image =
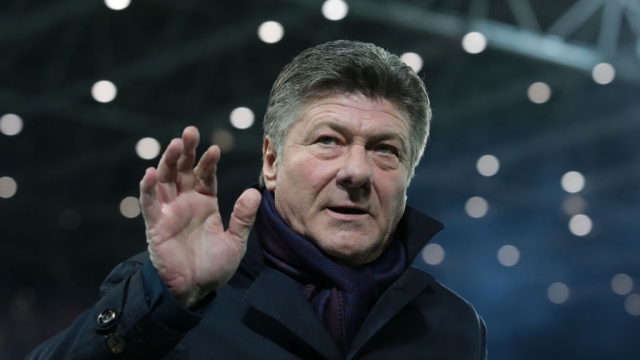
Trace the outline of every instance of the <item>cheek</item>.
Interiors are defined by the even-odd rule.
[[[288,159],[286,169],[287,173],[287,177],[292,183],[288,184],[297,188],[314,189],[322,189],[333,177],[334,173],[332,164],[328,161],[321,160],[311,156],[293,156]]]
[[[377,193],[379,197],[382,208],[392,213],[391,216],[394,216],[397,211],[404,208],[406,196],[406,187],[404,179],[396,176],[389,176],[389,174],[382,174],[379,178],[377,189]]]

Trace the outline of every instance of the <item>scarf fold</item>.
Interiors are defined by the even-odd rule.
[[[404,271],[408,266],[405,244],[399,239],[393,239],[383,253],[371,263],[360,266],[350,266],[330,257],[310,241],[294,232],[284,221],[276,211],[274,194],[265,189],[258,213],[256,224],[265,259],[269,266],[287,275],[301,285],[303,293],[342,353],[346,354],[368,314],[381,295]]]

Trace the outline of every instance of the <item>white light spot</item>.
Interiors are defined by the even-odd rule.
[[[230,121],[232,125],[236,128],[241,129],[246,129],[252,126],[255,117],[253,112],[249,108],[243,107],[238,107],[231,112],[230,117]]]
[[[549,300],[553,303],[557,304],[561,304],[567,301],[570,293],[569,288],[564,283],[556,282],[549,286],[547,293]]]
[[[570,193],[576,193],[580,191],[584,188],[585,183],[585,179],[583,175],[576,171],[569,171],[563,175],[561,180],[561,184],[564,190]]]
[[[584,213],[586,209],[587,205],[586,201],[582,197],[578,195],[570,195],[565,198],[562,205],[565,212],[569,215],[574,215]]]
[[[569,228],[572,233],[577,236],[584,236],[590,233],[592,226],[592,222],[590,218],[586,215],[582,214],[579,214],[572,217],[569,222]]]
[[[106,80],[102,80],[95,83],[91,90],[92,95],[95,100],[102,103],[107,103],[111,101],[116,97],[117,93],[117,89],[115,85],[111,82]]]
[[[235,144],[235,140],[233,134],[229,131],[225,129],[218,129],[213,132],[211,139],[212,144],[215,144],[219,146],[222,153],[226,153],[233,150]]]
[[[400,58],[403,62],[412,68],[416,73],[420,71],[421,70],[423,65],[423,61],[421,57],[417,54],[412,52],[408,52],[403,54]]]
[[[599,84],[604,85],[611,83],[615,77],[615,70],[613,66],[607,63],[600,63],[593,68],[592,72],[592,76],[595,82]]]
[[[486,215],[488,208],[488,203],[484,198],[480,197],[473,197],[468,199],[465,205],[465,210],[468,215],[473,218],[480,218]]]
[[[514,265],[518,263],[520,257],[520,253],[518,249],[514,246],[510,245],[505,245],[500,248],[497,254],[497,256],[499,263],[505,266],[509,267]]]
[[[481,52],[485,50],[487,43],[485,36],[481,33],[477,32],[470,32],[465,35],[462,40],[462,46],[465,51],[472,54],[476,54]]]
[[[140,158],[148,160],[156,158],[160,152],[161,147],[159,143],[156,139],[150,137],[146,137],[139,140],[136,145],[135,150],[137,154]]]
[[[122,215],[128,218],[133,218],[137,217],[140,213],[140,209],[138,199],[134,197],[126,197],[121,201],[120,206],[120,211]]]
[[[266,43],[275,43],[281,40],[284,34],[284,30],[283,26],[279,23],[274,21],[267,21],[260,25],[258,31],[258,35],[261,40]]]
[[[17,115],[13,114],[4,114],[0,119],[0,130],[4,135],[11,136],[16,135],[21,132],[23,126],[23,122],[21,118]]]
[[[638,294],[631,294],[633,295],[629,295],[625,301],[625,308],[629,314],[636,316],[640,315],[640,295]]]
[[[444,249],[440,245],[436,244],[428,244],[423,250],[422,255],[423,259],[427,264],[432,265],[436,265],[440,264],[443,260],[445,256]]]
[[[551,89],[546,83],[542,82],[535,82],[529,86],[527,91],[527,95],[530,101],[537,104],[541,104],[546,102],[550,99],[551,93]]]
[[[107,7],[113,10],[122,10],[126,8],[130,5],[130,0],[106,0],[104,1]]]
[[[323,3],[322,8],[322,13],[327,19],[335,21],[343,19],[347,15],[348,11],[348,6],[346,2],[342,0],[328,0]]]
[[[633,287],[633,280],[628,274],[621,273],[614,276],[611,281],[611,286],[613,290],[616,294],[623,295],[627,295],[632,291]]]
[[[477,169],[480,174],[487,177],[495,175],[499,171],[500,164],[498,160],[495,156],[491,155],[485,155],[480,157],[477,163]]]
[[[1,177],[0,180],[0,197],[3,198],[10,198],[16,194],[17,190],[17,184],[15,180],[13,178],[9,177]]]

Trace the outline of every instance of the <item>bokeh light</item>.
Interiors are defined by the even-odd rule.
[[[255,117],[253,112],[251,109],[244,107],[238,107],[231,112],[230,117],[230,121],[232,125],[236,128],[241,129],[246,129],[252,126],[254,122]]]
[[[604,85],[611,83],[615,78],[615,68],[611,64],[605,63],[600,63],[593,68],[592,73],[592,77],[595,82],[599,84]]]
[[[557,304],[561,304],[567,301],[571,292],[565,283],[557,282],[550,285],[547,292],[548,299],[553,303]]]
[[[232,151],[235,145],[235,139],[233,135],[229,130],[223,129],[217,129],[212,133],[211,140],[212,144],[218,145],[222,153],[227,153]]]
[[[110,102],[115,99],[117,93],[117,89],[115,85],[111,82],[106,80],[102,80],[97,82],[92,86],[91,93],[95,100],[102,103],[106,103]]]
[[[572,217],[569,222],[569,228],[572,233],[577,236],[584,236],[590,233],[592,229],[592,222],[590,218],[586,215],[582,214],[577,214]]]
[[[155,139],[150,137],[146,137],[139,140],[136,145],[135,149],[136,153],[140,158],[148,160],[156,158],[159,154],[161,149],[160,143]]]
[[[430,265],[436,265],[440,264],[443,260],[445,256],[444,249],[440,245],[433,243],[434,244],[429,244],[423,249],[422,253],[422,257],[425,262]]]
[[[611,281],[611,286],[613,291],[617,294],[622,295],[626,295],[630,293],[633,289],[633,279],[627,274],[621,273],[614,276]]]
[[[575,193],[579,192],[583,189],[585,184],[585,180],[584,176],[580,173],[576,171],[569,171],[562,176],[561,182],[562,188],[566,191],[570,193]]]
[[[423,61],[420,55],[417,54],[412,52],[407,52],[400,56],[400,60],[401,60],[406,64],[412,68],[416,73],[420,71],[421,70],[423,65]]]
[[[518,249],[514,246],[510,245],[504,245],[498,250],[497,256],[499,263],[505,266],[510,267],[516,265],[518,262],[520,257],[520,253]]]
[[[105,0],[105,5],[109,8],[113,10],[122,10],[126,8],[130,5],[130,0]]]
[[[323,3],[322,8],[322,13],[327,19],[335,21],[343,19],[347,15],[348,11],[348,6],[346,2],[342,0],[328,0]]]
[[[23,121],[18,115],[14,114],[4,114],[0,119],[0,132],[5,135],[9,136],[13,136],[19,134],[23,127]]]
[[[484,155],[478,159],[477,164],[477,170],[481,175],[489,177],[495,175],[498,171],[500,167],[500,163],[496,157],[492,155]]]
[[[0,177],[0,198],[10,198],[14,196],[17,191],[17,184],[15,180],[13,178],[5,176],[6,177]]]
[[[488,211],[488,203],[484,198],[476,196],[468,199],[465,205],[465,210],[468,215],[473,218],[480,218],[486,215]]]
[[[527,95],[530,101],[534,103],[539,104],[546,103],[550,99],[551,95],[551,89],[546,83],[542,82],[535,82],[529,86],[527,91]]]
[[[462,40],[462,46],[465,51],[471,54],[477,54],[485,50],[487,43],[486,37],[482,33],[476,32],[470,32],[465,35]]]
[[[120,206],[120,211],[122,215],[128,218],[134,218],[138,216],[141,212],[139,204],[138,199],[134,197],[126,197],[121,201]]]
[[[626,298],[625,303],[625,308],[628,313],[632,315],[636,316],[640,315],[640,295],[638,294],[631,294]]]
[[[269,44],[276,43],[281,40],[284,34],[284,30],[283,26],[279,23],[275,21],[268,21],[261,24],[258,29],[258,35],[260,39],[264,42]]]

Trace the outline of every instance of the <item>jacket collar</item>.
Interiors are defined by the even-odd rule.
[[[401,219],[397,227],[396,232],[406,243],[407,253],[410,263],[414,261],[424,246],[440,231],[444,228],[444,224],[433,218],[407,206]],[[243,260],[243,264],[255,269],[253,278],[254,280],[266,266],[263,255],[262,247],[258,238],[255,226],[250,233],[248,241],[246,254]]]
[[[243,265],[239,270],[243,273],[236,283],[248,289],[244,298],[250,305],[279,322],[297,336],[313,348],[326,359],[340,359],[344,358],[310,305],[297,307],[295,316],[291,316],[291,304],[303,304],[307,303],[298,284],[283,274],[266,266],[256,230],[252,229],[248,240],[247,251],[242,261]],[[381,296],[363,324],[352,345],[346,358],[353,359],[359,351],[392,317],[414,297],[426,288],[433,279],[430,275],[410,265],[400,278]],[[407,252],[410,260],[414,260],[429,240],[444,227],[442,223],[407,206],[396,231],[406,243]]]

